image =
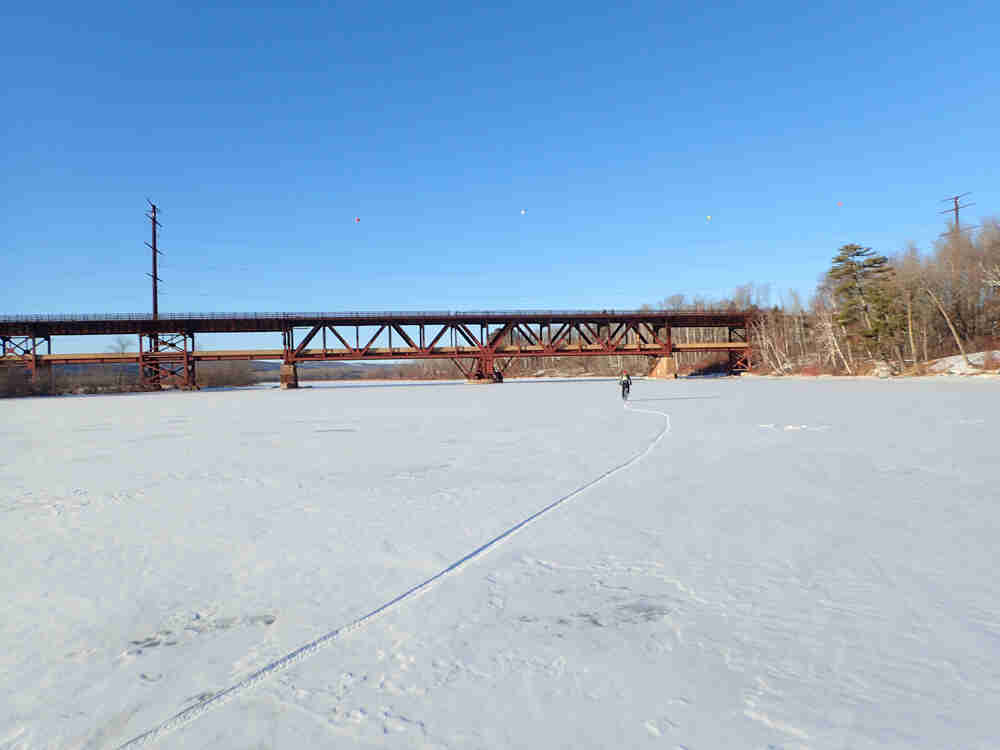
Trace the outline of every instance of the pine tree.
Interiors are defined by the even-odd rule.
[[[902,320],[896,299],[890,288],[893,271],[886,256],[878,255],[871,249],[853,243],[841,247],[833,261],[828,275],[832,283],[832,291],[837,304],[837,321],[851,334],[860,337],[871,355],[873,349],[887,357],[893,351],[894,340],[902,325]]]

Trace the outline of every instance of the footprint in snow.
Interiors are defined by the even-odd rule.
[[[199,613],[195,613],[183,628],[183,635],[191,637],[208,632],[219,630],[225,631],[240,625],[253,626],[271,626],[276,620],[276,615],[264,613],[240,617],[226,617],[222,618],[204,617]],[[170,629],[164,629],[151,636],[130,641],[130,646],[125,653],[129,655],[141,655],[144,650],[162,646],[178,646],[179,640]]]

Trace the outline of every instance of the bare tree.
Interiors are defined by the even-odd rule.
[[[995,219],[983,222],[983,227],[980,233],[979,237],[983,258],[981,269],[985,285],[992,290],[1000,291],[1000,223]]]
[[[120,335],[114,339],[112,344],[108,348],[109,353],[123,354],[128,353],[133,346],[130,338],[126,336]]]
[[[918,249],[911,242],[905,252],[892,260],[896,271],[895,280],[897,292],[903,299],[906,312],[906,328],[912,359],[915,367],[919,367],[920,357],[918,353],[914,336],[914,320],[915,312],[922,321],[922,309],[919,303],[920,282],[922,275],[922,265]]]
[[[837,335],[843,330],[836,320],[836,304],[831,292],[828,280],[823,280],[813,302],[813,309],[817,324],[817,332],[820,337],[820,348],[823,354],[824,364],[828,362],[836,366],[838,357],[849,376],[854,374],[851,362],[845,355]]]
[[[119,354],[127,354],[132,347],[132,343],[130,337],[121,335],[115,337],[112,343],[107,349],[110,353]],[[117,386],[121,387],[124,384],[127,365],[119,363],[111,364],[112,371],[116,373]]]
[[[983,269],[984,279],[986,286],[992,289],[1000,290],[1000,263],[991,267],[984,267]]]
[[[768,367],[780,374],[791,373],[793,368],[787,348],[787,341],[781,329],[781,315],[770,310],[767,314],[759,316],[752,324],[752,334],[758,349]]]
[[[948,314],[948,310],[942,300],[949,300],[953,313],[960,303],[955,300],[955,288],[949,286],[947,278],[941,278],[944,274],[938,273],[936,281],[931,274],[925,274],[921,285],[944,319],[959,351],[966,365],[973,366],[969,360],[969,356],[962,345],[962,338],[959,334],[952,316]],[[933,290],[934,285],[938,287],[937,293]],[[950,269],[954,272],[953,264]]]

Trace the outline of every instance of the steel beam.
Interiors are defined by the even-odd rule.
[[[307,335],[298,345],[294,350],[293,358],[297,357],[306,347],[323,327],[324,326],[318,325],[313,327]]]
[[[420,349],[399,325],[393,323],[392,328],[396,330],[399,335],[407,342],[411,349],[418,350]]]

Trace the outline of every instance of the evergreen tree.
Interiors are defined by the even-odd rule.
[[[903,326],[903,318],[898,305],[897,295],[893,294],[891,287],[893,271],[886,256],[878,255],[871,249],[853,243],[841,247],[833,261],[828,276],[832,283],[832,291],[837,303],[837,321],[850,333],[862,339],[871,354],[873,348],[885,356],[895,355],[896,339]]]

